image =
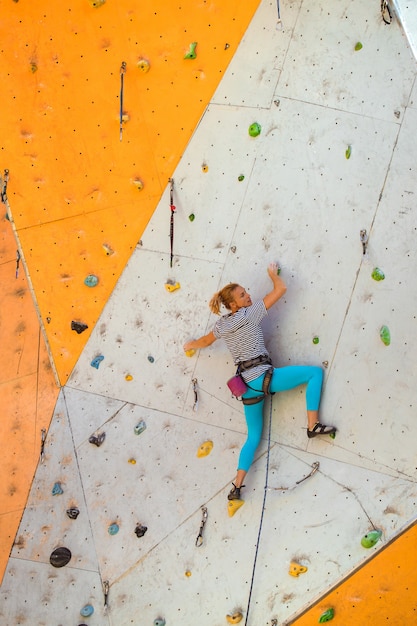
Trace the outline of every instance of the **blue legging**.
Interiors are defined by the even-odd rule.
[[[270,387],[270,392],[279,392],[291,389],[303,384],[307,384],[306,395],[306,402],[307,410],[318,410],[320,402],[321,392],[323,377],[323,372],[321,368],[316,366],[287,366],[280,368],[274,368],[274,371]],[[248,434],[247,439],[240,453],[239,459],[238,468],[247,472],[252,464],[255,453],[261,439],[263,427],[263,414],[264,400],[252,405],[244,405],[245,416],[247,424]],[[242,398],[249,398],[257,396],[262,389],[262,384],[265,374],[264,374],[247,384],[251,386]]]

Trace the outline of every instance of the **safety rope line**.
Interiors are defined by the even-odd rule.
[[[123,135],[123,107],[124,85],[124,75],[126,72],[126,62],[123,61],[120,68],[120,100],[119,123],[119,133],[120,141],[122,141]]]
[[[272,417],[272,396],[270,396],[270,410],[269,417],[268,438],[265,481],[264,492],[261,515],[256,546],[253,567],[246,614],[245,626],[247,626],[249,617],[251,599],[252,595],[257,559],[259,548],[264,516],[266,499],[267,495],[268,487],[269,470],[270,458],[271,431]]]

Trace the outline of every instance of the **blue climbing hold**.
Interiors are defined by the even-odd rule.
[[[84,617],[88,617],[92,615],[94,612],[94,608],[91,604],[87,604],[80,610],[80,614]]]
[[[118,533],[119,529],[119,525],[116,523],[112,523],[108,528],[108,532],[110,535],[114,535]]]
[[[98,369],[100,364],[104,358],[104,356],[100,355],[96,357],[91,361],[90,365],[95,368]]]
[[[165,626],[166,624],[166,622],[164,618],[156,618],[153,623],[154,625],[155,626]]]
[[[56,482],[53,487],[52,490],[52,495],[59,495],[63,494],[63,490],[60,482]]]
[[[94,287],[98,284],[99,280],[97,276],[92,274],[91,274],[87,276],[84,281],[84,284],[89,287]]]

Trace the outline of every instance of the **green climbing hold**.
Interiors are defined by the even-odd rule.
[[[195,214],[193,213],[191,213],[188,217],[189,221],[192,222],[193,222],[195,218]]]
[[[257,137],[261,132],[261,126],[259,123],[255,122],[249,126],[248,132],[251,137]]]
[[[352,150],[351,145],[348,145],[347,150],[346,148],[345,155],[346,159],[350,159],[351,154]]]
[[[238,177],[238,181],[241,182],[244,180],[245,176],[243,175],[239,175]]]
[[[194,42],[190,44],[188,52],[184,55],[184,59],[195,59],[197,55],[196,50],[197,42]]]
[[[313,344],[317,345],[319,342],[319,338],[318,336],[314,336],[312,341],[313,343]]]
[[[320,622],[318,623],[324,623],[330,621],[334,618],[334,609],[332,608],[330,608],[324,612],[320,617],[318,621]]]
[[[372,547],[378,542],[382,535],[382,531],[380,530],[373,530],[363,536],[361,540],[361,545],[365,548],[370,548]]]
[[[385,346],[389,346],[391,342],[391,337],[389,328],[385,325],[383,325],[380,329],[380,337]]]
[[[333,439],[337,438],[336,437],[336,432],[331,432],[330,434],[329,432],[329,437]]]
[[[376,281],[381,281],[385,279],[385,275],[383,271],[380,268],[376,267],[375,267],[372,272],[371,277]]]
[[[363,47],[362,43],[361,42],[357,42],[355,46],[355,51],[358,51],[362,49]]]

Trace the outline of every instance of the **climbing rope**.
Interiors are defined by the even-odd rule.
[[[171,213],[170,220],[170,268],[173,264],[173,255],[174,233],[174,215],[176,208],[173,203],[173,199],[174,181],[172,178],[169,178],[170,188],[170,209]]]
[[[270,410],[269,414],[268,437],[267,449],[266,470],[264,492],[261,515],[255,552],[250,588],[246,613],[245,626],[247,626],[249,617],[251,599],[252,595],[254,580],[256,566],[259,547],[262,529],[266,499],[268,488],[269,467],[270,461],[271,428],[272,420],[272,396],[270,396]]]

